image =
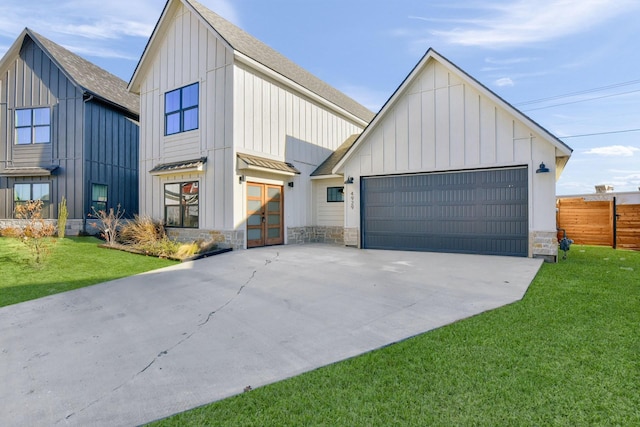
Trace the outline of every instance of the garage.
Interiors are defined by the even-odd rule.
[[[361,177],[361,213],[362,247],[372,249],[387,249],[520,256],[526,257],[528,253],[528,171],[525,167],[439,173]]]

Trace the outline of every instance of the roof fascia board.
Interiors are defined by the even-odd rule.
[[[401,96],[403,96],[409,86],[422,71],[431,58],[444,66],[469,84],[482,94],[518,118],[541,135],[558,150],[562,153],[562,156],[570,156],[572,149],[565,144],[552,134],[497,95],[463,70],[455,65],[431,48],[430,47],[420,60],[384,105],[379,112],[365,129],[358,139],[341,160],[336,165],[331,172],[335,174],[339,173],[348,159],[353,155],[367,135],[372,132],[389,110],[391,110]]]
[[[266,66],[242,53],[233,49],[235,59],[244,64],[268,76],[274,80],[292,89],[330,109],[337,113],[362,126],[367,126],[367,122],[331,102],[315,93]]]
[[[310,180],[322,180],[329,179],[344,178],[344,176],[342,175],[335,174],[332,174],[328,175],[322,175],[310,176]]]

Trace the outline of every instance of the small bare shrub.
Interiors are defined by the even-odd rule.
[[[42,264],[50,252],[53,241],[49,238],[55,234],[55,228],[52,224],[45,221],[42,217],[43,200],[33,200],[19,205],[15,209],[15,215],[17,219],[24,220],[25,224],[17,237],[26,245],[31,253],[34,262],[38,265]]]
[[[93,214],[88,215],[99,220],[99,224],[91,224],[95,227],[99,229],[101,237],[106,241],[107,245],[115,245],[118,234],[125,212],[118,203],[117,209],[111,208],[107,210],[99,210],[99,211],[92,207]]]
[[[16,227],[11,226],[0,229],[0,237],[18,238],[22,236],[22,229],[17,227]]]

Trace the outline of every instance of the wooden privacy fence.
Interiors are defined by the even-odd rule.
[[[616,205],[616,200],[604,201],[587,201],[581,197],[577,198],[561,198],[557,200],[557,226],[561,229],[565,229],[568,237],[578,244],[605,246],[628,249],[640,250],[640,205]],[[558,232],[558,239],[562,238],[562,231]]]

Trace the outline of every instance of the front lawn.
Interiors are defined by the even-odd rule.
[[[174,261],[132,254],[124,252],[99,248],[100,240],[92,237],[79,237],[75,238],[54,239],[50,255],[41,266],[34,265],[24,244],[13,238],[0,238],[0,307],[103,282],[140,273],[174,264]]]
[[[364,355],[162,420],[156,425],[167,426],[273,426],[323,425],[328,426],[432,426],[565,425],[614,426],[640,425],[640,253],[574,245],[567,259],[555,264],[544,264],[523,300]]]

